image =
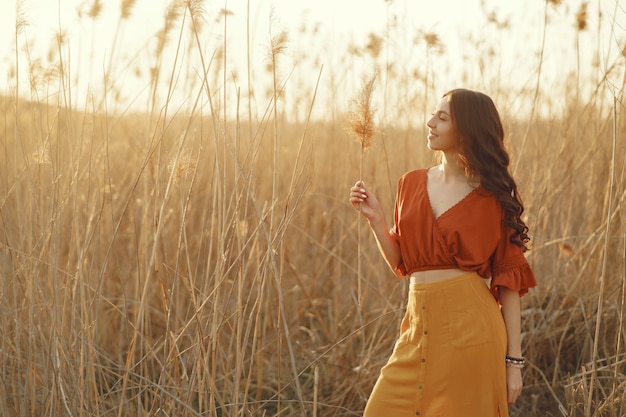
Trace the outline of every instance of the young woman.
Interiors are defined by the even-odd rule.
[[[408,172],[399,178],[393,226],[388,228],[380,204],[362,182],[357,182],[350,190],[350,203],[368,220],[382,254],[393,271],[400,277],[410,277],[409,298],[400,334],[387,364],[383,367],[365,408],[364,417],[436,417],[508,417],[508,404],[514,403],[521,394],[523,359],[520,338],[520,297],[536,284],[534,275],[524,255],[529,240],[527,227],[521,218],[523,206],[516,184],[508,169],[509,157],[503,143],[504,133],[500,117],[492,100],[483,93],[461,89],[445,93],[428,123],[428,147],[442,156],[438,165]]]

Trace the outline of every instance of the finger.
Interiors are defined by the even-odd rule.
[[[359,191],[355,191],[350,193],[350,201],[359,202],[363,202],[366,198],[367,200],[367,195]]]
[[[353,197],[360,198],[364,199],[367,198],[367,191],[363,188],[356,187],[352,187],[350,192],[350,196]]]
[[[362,192],[361,194],[358,190],[354,190],[350,192],[350,199],[357,199],[362,197]]]
[[[366,199],[359,195],[355,195],[357,196],[351,196],[350,201],[351,203],[356,204],[364,202],[365,200]]]

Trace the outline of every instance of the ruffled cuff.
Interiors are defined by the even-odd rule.
[[[530,288],[537,286],[534,273],[528,262],[522,263],[524,264],[495,273],[491,282],[490,289],[495,298],[499,299],[498,291],[499,287],[504,287],[519,292],[520,297],[526,294]]]
[[[401,259],[399,263],[396,267],[392,268],[393,272],[397,275],[398,278],[405,278],[408,273],[403,259]],[[392,239],[393,240],[397,243],[399,244],[400,237],[399,236],[396,231],[396,227],[395,226],[390,229],[389,230],[389,234]]]

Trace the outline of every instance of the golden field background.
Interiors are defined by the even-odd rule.
[[[346,107],[330,108],[324,120],[309,118],[309,111],[329,103],[317,101],[326,69],[318,66],[312,83],[288,78],[280,64],[289,45],[280,33],[269,42],[267,74],[273,82],[254,100],[260,115],[253,114],[249,98],[224,88],[230,69],[209,49],[174,50],[200,57],[202,72],[173,75],[181,63],[165,61],[152,76],[153,96],[142,111],[125,111],[115,106],[115,91],[93,98],[85,108],[73,107],[61,52],[51,74],[24,60],[30,91],[13,90],[1,97],[0,163],[0,376],[0,416],[358,416],[391,349],[403,314],[406,283],[393,277],[378,252],[373,238],[348,202],[348,189],[360,175],[360,146],[346,131]],[[575,70],[564,76],[564,94],[555,97],[555,89],[532,82],[516,90],[506,85],[506,76],[496,73],[481,82],[468,76],[466,87],[487,91],[499,106],[507,129],[512,168],[524,200],[532,241],[528,257],[540,284],[523,299],[523,348],[530,365],[524,372],[525,394],[511,410],[511,416],[623,416],[626,412],[625,294],[626,278],[626,129],[623,116],[623,55],[599,79],[581,80]],[[406,171],[433,163],[425,144],[422,120],[442,92],[433,91],[432,78],[391,71],[379,61],[371,60],[378,77],[378,112],[387,114],[363,163],[363,178],[385,206],[391,220],[397,178]],[[192,39],[201,32],[193,23],[204,12],[189,2],[172,20]],[[191,99],[185,109],[169,105],[170,90],[184,87]],[[348,102],[355,91],[336,86],[324,92],[338,102]],[[406,85],[417,85],[414,95],[397,100],[387,96],[401,92]],[[361,256],[362,304],[357,303],[357,257]],[[384,50],[384,38],[379,50],[367,44],[361,52],[377,59]],[[43,85],[55,85],[60,93],[52,98],[40,93]],[[436,48],[437,37],[423,38]],[[590,85],[589,94],[582,94],[581,84]]]

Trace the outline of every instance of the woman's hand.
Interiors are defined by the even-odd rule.
[[[398,266],[402,263],[401,252],[398,242],[392,237],[385,221],[384,214],[381,206],[377,200],[367,189],[362,181],[357,181],[355,185],[350,190],[350,202],[355,209],[368,220],[371,229],[377,241],[379,249],[383,255],[387,263],[394,273],[399,274]]]
[[[377,200],[365,187],[364,183],[361,181],[357,181],[355,185],[350,190],[350,202],[355,209],[360,211],[361,214],[371,222],[382,217],[383,216],[381,206]]]
[[[509,404],[514,404],[521,394],[522,390],[522,380],[521,369],[517,368],[508,367],[506,368],[507,386],[507,399]]]

